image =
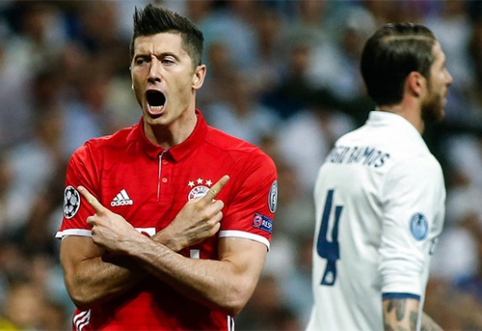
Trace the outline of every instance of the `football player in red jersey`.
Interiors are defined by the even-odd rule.
[[[68,165],[64,198],[64,219],[56,236],[62,239],[60,256],[67,290],[77,308],[73,318],[73,330],[234,330],[234,318],[248,301],[256,285],[269,249],[277,196],[277,174],[273,161],[257,147],[208,126],[195,104],[196,91],[202,87],[207,68],[202,62],[203,35],[188,19],[164,9],[148,4],[143,10],[136,10],[134,17],[134,32],[131,45],[131,67],[132,87],[143,112],[139,124],[120,130],[112,135],[89,140],[73,154]]]

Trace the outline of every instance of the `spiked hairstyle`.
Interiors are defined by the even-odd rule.
[[[178,14],[163,8],[156,7],[150,3],[142,10],[136,8],[133,18],[134,24],[134,30],[130,45],[130,57],[133,58],[134,54],[134,43],[136,38],[142,36],[149,36],[154,34],[167,32],[172,33],[179,33],[182,38],[182,45],[192,59],[193,67],[199,66],[202,62],[203,45],[204,39],[202,32],[188,19]]]

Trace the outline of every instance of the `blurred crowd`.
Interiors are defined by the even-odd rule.
[[[278,0],[237,1],[227,0],[172,0],[153,2],[185,15],[198,25],[205,35],[205,62],[208,66],[206,83],[198,93],[198,107],[211,125],[258,145],[276,160],[279,178],[279,204],[268,261],[253,297],[236,320],[237,330],[303,330],[311,309],[311,251],[314,227],[313,186],[319,167],[335,139],[346,132],[363,124],[373,105],[365,95],[358,65],[360,52],[367,37],[381,24],[397,21],[424,22],[437,36],[447,56],[447,66],[454,79],[448,98],[445,120],[440,124],[428,127],[424,135],[429,147],[443,165],[447,188],[446,224],[433,259],[425,309],[445,330],[482,330],[482,1],[406,0],[381,1],[377,0]],[[132,92],[129,70],[129,46],[134,8],[145,6],[146,0],[98,1],[26,1],[2,0],[0,4],[0,330],[68,330],[74,307],[66,294],[58,254],[59,243],[54,237],[62,219],[63,189],[66,165],[72,152],[90,138],[109,134],[122,127],[137,123],[142,115]]]

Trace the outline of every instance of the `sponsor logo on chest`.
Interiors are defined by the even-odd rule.
[[[124,206],[129,205],[133,205],[133,201],[129,196],[125,189],[122,189],[113,199],[110,204],[111,204],[112,207]]]

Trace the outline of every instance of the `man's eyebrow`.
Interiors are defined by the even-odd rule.
[[[169,56],[175,57],[174,58],[177,60],[179,60],[179,56],[172,52],[163,52],[158,55],[153,54],[157,57],[161,57],[163,58]]]
[[[153,56],[159,59],[164,58],[168,56],[171,56],[177,60],[179,60],[179,56],[172,52],[163,52],[158,54],[154,54],[150,52],[140,52],[134,55],[134,59],[143,57],[145,58],[149,58]]]

